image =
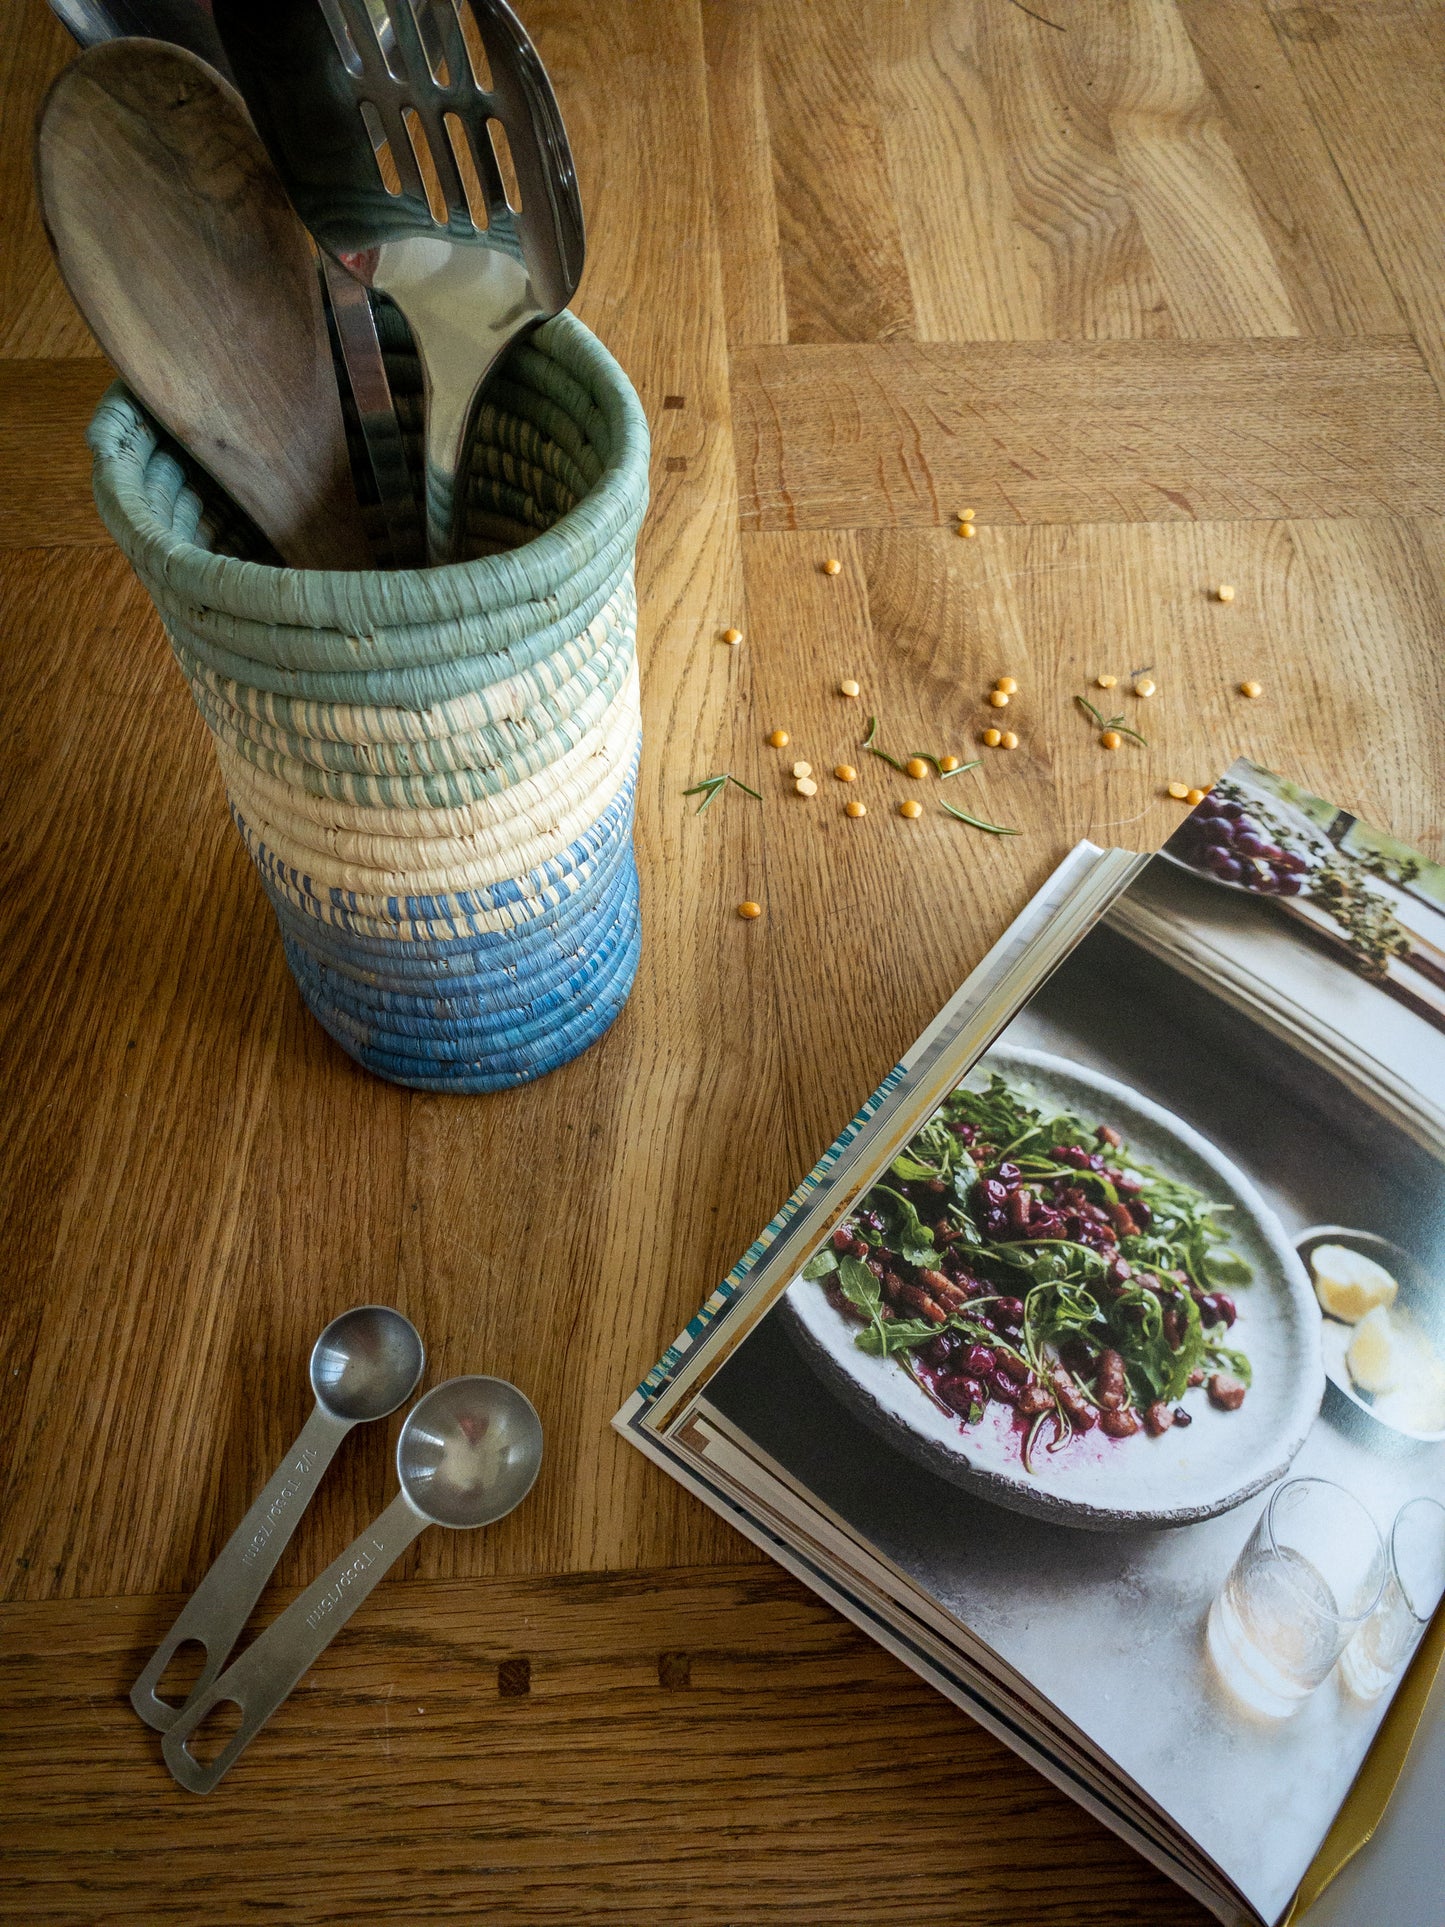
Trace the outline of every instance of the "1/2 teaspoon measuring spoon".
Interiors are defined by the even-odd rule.
[[[131,1689],[131,1702],[140,1719],[164,1733],[179,1717],[183,1707],[160,1697],[156,1690],[177,1649],[189,1641],[205,1647],[205,1663],[188,1696],[187,1706],[215,1680],[340,1443],[355,1425],[387,1417],[410,1396],[421,1376],[426,1356],[416,1328],[399,1311],[383,1306],[361,1306],[342,1314],[325,1327],[312,1350],[309,1373],[316,1404],[290,1451],[231,1536]]]
[[[212,1684],[193,1694],[163,1739],[163,1755],[181,1786],[199,1794],[211,1791],[398,1557],[429,1524],[465,1530],[495,1523],[521,1503],[532,1487],[541,1464],[543,1439],[541,1421],[527,1397],[507,1381],[481,1375],[450,1379],[425,1395],[407,1416],[397,1443],[397,1469],[401,1490],[375,1521]],[[240,1726],[214,1759],[203,1765],[186,1744],[213,1708],[229,1700],[241,1709]]]

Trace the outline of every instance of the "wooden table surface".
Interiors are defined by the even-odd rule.
[[[1441,853],[1445,511],[1445,10],[1424,0],[910,0],[522,0],[566,111],[589,217],[589,265],[576,307],[632,373],[654,429],[653,506],[639,555],[646,741],[638,823],[647,944],[636,992],[613,1032],[570,1068],[504,1097],[415,1096],[367,1077],[303,1013],[206,741],[150,605],[93,514],[82,428],[109,374],[53,272],[29,193],[30,116],[69,45],[37,0],[0,35],[0,730],[4,1125],[0,1577],[0,1914],[19,1922],[620,1922],[1195,1923],[1205,1918],[1152,1870],[624,1446],[607,1428],[618,1403],[911,1038],[1076,838],[1153,847],[1178,818],[1166,781],[1202,781],[1243,751]],[[549,1455],[533,1499],[490,1533],[425,1535],[220,1789],[203,1804],[174,1787],[124,1698],[131,1679],[305,1415],[307,1348],[328,1316],[364,1299],[400,1305],[424,1330],[434,1379],[479,1368],[519,1380],[543,1413]],[[899,779],[870,759],[855,822],[830,779],[810,803],[790,795],[785,765],[851,760],[869,710],[892,746],[968,750],[1004,672],[1020,743],[956,785],[956,800],[1025,834],[991,839],[937,813],[898,818]],[[388,1494],[391,1424],[353,1434],[283,1560],[265,1616],[367,1521]],[[1071,703],[1093,674],[1152,666],[1157,696],[1123,703],[1150,743],[1106,754]],[[751,782],[698,819],[681,790],[724,768]]]

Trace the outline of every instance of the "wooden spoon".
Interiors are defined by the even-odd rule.
[[[286,562],[300,568],[363,568],[371,561],[354,490],[311,247],[234,90],[194,54],[158,40],[126,39],[92,46],[55,80],[36,126],[36,180],[45,223],[63,279],[100,345],[139,400],[251,516]]]

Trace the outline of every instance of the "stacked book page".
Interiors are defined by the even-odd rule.
[[[1445,1640],[1445,1109],[1445,869],[1283,779],[1241,761],[1218,782],[1154,858],[1079,845],[882,1083],[616,1418],[632,1441],[1229,1923],[1298,1921],[1378,1823],[1418,1731],[1445,1741],[1445,1722],[1425,1708]],[[1384,1927],[1389,1879],[1410,1886],[1400,1848],[1368,1898],[1369,1851],[1339,1884]]]

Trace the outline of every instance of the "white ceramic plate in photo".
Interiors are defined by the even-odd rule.
[[[1245,1175],[1190,1125],[1112,1078],[1037,1051],[995,1046],[965,1081],[980,1087],[991,1069],[1092,1125],[1112,1124],[1139,1158],[1225,1207],[1229,1243],[1252,1268],[1253,1283],[1232,1293],[1239,1312],[1227,1342],[1249,1356],[1254,1384],[1237,1412],[1214,1410],[1202,1388],[1185,1394],[1193,1422],[1155,1437],[1108,1440],[1096,1430],[1075,1438],[1060,1452],[1036,1449],[1033,1473],[1025,1470],[1012,1412],[994,1401],[971,1428],[939,1409],[896,1362],[865,1354],[854,1342],[858,1327],[833,1310],[822,1282],[795,1279],[782,1301],[800,1349],[845,1405],[897,1450],[929,1470],[1013,1510],[1070,1525],[1108,1531],[1189,1524],[1228,1511],[1282,1476],[1302,1444],[1321,1405],[1325,1385],[1318,1310],[1309,1279],[1283,1228]]]

